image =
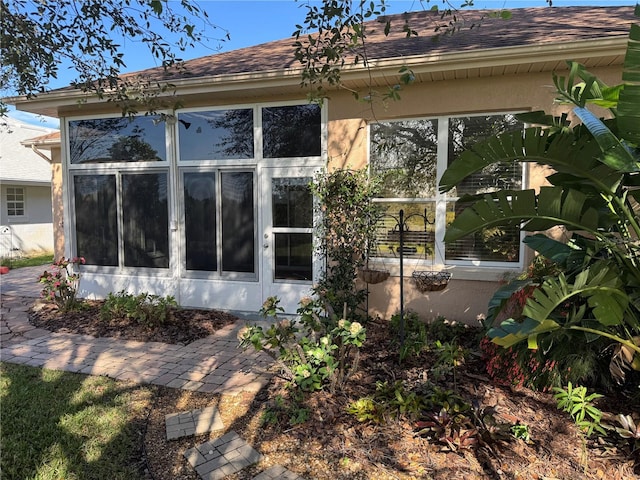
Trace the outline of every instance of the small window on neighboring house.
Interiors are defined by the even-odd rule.
[[[25,217],[25,191],[24,187],[7,187],[6,192],[7,214],[10,217],[16,218],[17,217]]]

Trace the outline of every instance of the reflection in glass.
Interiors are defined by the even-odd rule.
[[[320,106],[315,104],[309,105],[285,106],[262,108],[262,114],[263,154],[264,158],[283,158],[321,156],[321,123]]]
[[[487,228],[456,241],[446,244],[445,251],[446,260],[508,262],[518,262],[520,258],[520,228],[516,226],[497,226],[495,227]],[[454,218],[462,212],[471,203],[455,202],[447,202],[447,225],[453,222]]]
[[[158,122],[156,117],[125,117],[79,120],[69,121],[69,128],[70,162],[74,164],[121,162],[166,161],[165,122]]]
[[[253,158],[254,154],[253,115],[253,109],[235,109],[227,110],[180,113],[178,117],[180,161],[239,159]]]
[[[438,120],[408,120],[404,121],[373,123],[370,128],[370,160],[372,172],[382,177],[382,188],[381,196],[389,198],[430,198],[435,197],[438,137]]]
[[[222,244],[222,272],[255,272],[255,230],[254,207],[254,185],[252,172],[222,172],[220,176],[221,186]]]
[[[454,117],[449,120],[448,139],[448,163],[450,164],[464,151],[481,141],[493,136],[512,131],[522,130],[525,125],[511,114],[504,115],[493,115],[465,117]],[[449,192],[449,196],[462,196],[466,194],[472,195],[492,192],[503,189],[520,189],[522,177],[522,164],[515,159],[509,163],[503,162],[490,165],[462,180],[453,191]]]
[[[312,233],[275,233],[275,266],[274,279],[300,280],[312,280]]]
[[[169,262],[167,181],[167,173],[155,174],[128,174],[122,176],[123,233],[124,239],[124,264],[128,266],[141,267],[168,268]]]
[[[404,214],[404,228],[403,232],[404,258],[428,259],[430,263],[434,259],[435,239],[435,231],[434,227],[435,215],[435,202],[413,203],[395,203],[380,203],[384,210],[384,215],[376,226],[376,251],[372,252],[371,256],[395,258],[399,257],[400,247],[400,238],[399,213],[402,208]],[[427,221],[425,225],[425,216]]]
[[[216,226],[216,174],[212,172],[189,172],[184,174],[184,196],[186,251],[186,268],[190,270],[217,271]]]
[[[310,187],[311,178],[274,178],[272,184],[272,193],[273,227],[282,227],[312,228],[313,224],[313,199]]]
[[[116,201],[116,175],[79,175],[74,177],[75,224],[76,232],[77,255],[85,258],[88,265],[118,266],[118,235]]]

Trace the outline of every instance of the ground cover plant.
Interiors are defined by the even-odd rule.
[[[2,418],[1,443],[2,454],[0,458],[3,479],[42,479],[94,480],[111,479],[131,480],[144,478],[144,465],[140,439],[144,432],[145,420],[153,394],[149,388],[116,381],[103,377],[95,377],[16,365],[0,363],[0,414]]]
[[[386,320],[372,319],[366,323],[366,338],[359,350],[359,367],[339,391],[332,393],[328,386],[310,393],[294,389],[286,379],[275,375],[271,384],[257,394],[217,395],[151,387],[152,401],[144,431],[144,455],[131,453],[139,459],[146,459],[147,467],[157,480],[196,480],[197,476],[182,456],[185,450],[220,435],[220,432],[172,441],[166,441],[164,418],[166,414],[209,406],[219,406],[226,430],[234,430],[266,456],[264,461],[229,479],[250,479],[269,466],[279,463],[308,479],[440,479],[539,478],[634,479],[640,474],[633,466],[637,460],[638,432],[640,400],[622,391],[598,392],[604,396],[589,403],[602,412],[601,425],[607,425],[605,437],[598,434],[586,437],[569,413],[558,407],[553,392],[542,392],[522,386],[495,384],[486,372],[486,362],[478,346],[482,330],[442,319],[426,324],[426,343],[419,353],[410,353],[399,363],[399,348],[392,325]],[[68,331],[83,331],[87,325],[103,323],[99,310],[81,309],[68,319],[66,315],[58,315]],[[216,312],[195,311],[202,321],[215,318]],[[55,323],[54,314],[50,313],[49,324]],[[588,388],[585,399],[595,391]]]

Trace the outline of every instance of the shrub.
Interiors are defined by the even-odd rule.
[[[65,312],[76,308],[78,304],[76,297],[80,279],[79,266],[85,263],[84,257],[76,257],[69,259],[63,257],[52,264],[51,271],[45,271],[39,278],[39,283],[43,284],[41,295],[45,300],[53,302],[60,310]]]
[[[327,386],[332,391],[342,388],[347,380],[358,368],[359,350],[366,338],[366,329],[358,322],[352,322],[344,318],[338,319],[332,315],[323,315],[320,303],[309,298],[301,299],[297,320],[283,319],[279,320],[277,316],[282,310],[277,297],[269,297],[263,305],[261,312],[264,317],[273,317],[274,323],[266,330],[256,325],[246,327],[239,334],[240,345],[244,348],[251,346],[257,350],[264,350],[280,363],[287,379],[295,386],[305,392],[320,390]]]
[[[167,321],[173,308],[178,307],[174,297],[170,296],[163,297],[146,293],[135,295],[121,291],[116,294],[110,292],[101,309],[101,319],[106,320],[114,318],[125,318],[152,327],[164,325]]]
[[[427,327],[423,321],[421,321],[416,312],[409,311],[404,314],[404,341],[399,346],[399,360],[401,362],[410,357],[417,356],[426,348],[428,343],[427,332]],[[399,339],[400,323],[400,313],[392,315],[390,322],[391,333],[395,339]]]

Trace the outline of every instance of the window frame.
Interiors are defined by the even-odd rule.
[[[449,119],[463,117],[474,117],[506,115],[521,113],[523,111],[496,111],[494,112],[477,112],[427,116],[395,118],[382,118],[368,124],[367,135],[367,167],[371,173],[372,164],[371,149],[372,145],[371,126],[376,123],[388,123],[408,121],[437,121],[436,188],[434,197],[418,197],[414,198],[392,197],[378,197],[373,201],[377,203],[434,203],[435,216],[434,223],[434,247],[433,260],[427,259],[404,258],[404,264],[408,271],[424,269],[445,269],[449,271],[455,271],[456,278],[468,280],[498,280],[502,278],[505,272],[512,272],[521,271],[524,265],[525,247],[522,241],[526,233],[521,229],[519,244],[519,259],[515,262],[479,260],[446,260],[444,236],[446,231],[447,207],[458,200],[459,196],[450,196],[446,193],[441,193],[437,187],[444,172],[448,168],[449,129]],[[399,258],[377,256],[372,259],[374,265],[387,267],[394,275],[399,273]],[[523,189],[528,183],[528,167],[523,164],[521,180]],[[523,129],[528,125],[524,124]]]
[[[8,222],[23,222],[27,220],[27,188],[24,186],[19,186],[11,185],[5,187],[6,214],[7,216]],[[14,204],[14,211],[18,209],[17,204],[21,202],[22,208],[22,214],[10,213],[10,203]],[[15,200],[9,200],[9,194],[14,195],[14,197],[18,195],[18,190],[20,190],[21,200],[13,199]],[[12,193],[8,192],[11,189],[15,191]]]
[[[197,279],[219,279],[257,282],[259,278],[259,229],[260,223],[258,217],[258,180],[257,169],[253,166],[235,166],[223,165],[217,166],[209,164],[198,166],[183,166],[178,169],[178,196],[180,217],[179,221],[184,233],[179,237],[180,259],[179,271],[181,277]],[[253,187],[254,245],[254,272],[235,272],[222,270],[222,206],[221,173],[252,173],[253,179]],[[212,271],[187,269],[187,256],[186,217],[184,187],[184,173],[215,173],[216,244],[216,270]]]
[[[175,219],[174,201],[170,198],[174,180],[171,165],[175,162],[172,147],[172,140],[174,125],[170,120],[164,121],[164,128],[166,161],[84,163],[71,163],[70,146],[71,122],[85,120],[95,120],[113,118],[117,118],[118,114],[98,114],[94,115],[69,116],[65,118],[61,125],[64,141],[62,145],[63,167],[63,191],[65,198],[69,199],[65,212],[65,218],[72,220],[64,223],[70,226],[65,233],[67,249],[77,255],[76,218],[74,177],[80,175],[115,175],[116,184],[117,246],[118,266],[83,264],[83,270],[89,273],[130,274],[138,273],[163,277],[170,276],[172,265],[175,261],[175,247],[171,232],[175,224]],[[124,225],[122,205],[122,174],[151,174],[166,173],[167,177],[168,211],[168,246],[169,264],[167,268],[125,266],[124,261]],[[160,111],[155,115],[159,116],[170,113]]]

